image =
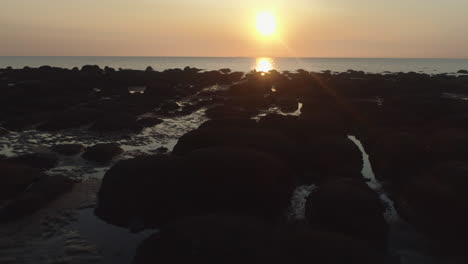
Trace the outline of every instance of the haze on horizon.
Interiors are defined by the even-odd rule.
[[[173,0],[169,1],[153,0],[85,0],[75,1],[53,0],[0,0],[0,56],[209,56],[232,57],[239,56],[256,57],[261,56],[284,57],[379,57],[438,58],[468,58],[468,20],[466,16],[468,0],[396,0],[388,1],[362,0],[261,0],[257,1],[241,0]],[[264,11],[271,11],[275,16],[278,27],[274,37],[261,36],[255,29],[255,15]]]

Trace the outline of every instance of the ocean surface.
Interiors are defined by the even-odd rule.
[[[16,68],[22,68],[26,66],[35,67],[46,65],[65,68],[81,67],[84,65],[97,65],[101,67],[109,66],[113,68],[134,69],[143,70],[150,66],[155,70],[159,71],[174,68],[195,67],[206,70],[217,70],[223,68],[229,68],[234,71],[239,71],[246,72],[255,69],[259,71],[267,71],[273,69],[280,71],[295,71],[299,69],[318,72],[326,70],[341,72],[351,69],[373,73],[394,72],[419,72],[431,74],[446,73],[455,73],[461,70],[468,70],[468,59],[371,59],[367,58],[363,59],[357,58],[267,58],[229,57],[224,58],[220,57],[30,57],[0,56],[0,68],[5,68],[9,66]]]

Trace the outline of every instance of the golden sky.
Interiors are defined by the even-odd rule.
[[[234,56],[311,57],[355,57],[468,58],[468,20],[466,16],[468,9],[468,0],[281,0],[262,1],[242,0],[173,0],[168,1],[154,0],[0,0],[0,55],[87,56]],[[265,11],[273,13],[278,27],[274,36],[266,37],[257,32],[255,26],[255,15]]]

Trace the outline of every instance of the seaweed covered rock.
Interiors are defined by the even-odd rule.
[[[373,246],[383,249],[385,247],[388,229],[387,224],[383,215],[385,208],[377,194],[362,181],[350,179],[340,179],[327,182],[319,186],[318,190],[311,193],[307,200],[306,207],[306,216],[309,224],[313,227],[328,230],[366,241]]]
[[[82,155],[83,158],[90,161],[99,162],[103,163],[108,162],[120,155],[123,151],[117,144],[111,143],[106,143],[108,144],[101,143],[103,144],[97,144],[91,147],[86,148],[85,152]]]

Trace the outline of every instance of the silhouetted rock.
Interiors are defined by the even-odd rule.
[[[384,256],[383,251],[377,250],[364,241],[340,234],[323,230],[300,228],[287,228],[277,235],[275,246],[271,252],[274,258],[271,263],[306,263],[312,260],[316,263],[328,263],[332,264],[353,263],[364,263],[373,264],[384,263]]]
[[[296,143],[280,133],[275,131],[269,130],[250,128],[236,128],[226,124],[228,126],[217,128],[198,129],[187,133],[181,137],[172,152],[177,155],[183,155],[195,150],[208,147],[226,146],[231,147],[246,147],[269,153],[281,159],[291,166],[297,162],[297,154],[295,150]]]
[[[3,136],[9,133],[9,131],[3,128],[0,128],[0,136]]]
[[[16,163],[11,163],[1,159],[0,164],[0,173],[1,177],[0,192],[0,200],[7,199],[23,191],[38,178],[43,177],[39,170],[30,168]]]
[[[98,195],[99,204],[95,211],[98,216],[112,224],[137,229],[137,225],[158,227],[176,219],[208,213],[237,213],[261,217],[273,222],[283,219],[289,205],[289,199],[293,189],[293,178],[290,171],[286,168],[283,162],[265,153],[249,149],[215,148],[209,148],[195,151],[180,158],[163,155],[153,156],[145,156],[119,162],[107,172],[104,178]]]
[[[183,172],[178,179],[179,184],[178,188],[180,197],[180,203],[177,208],[190,215],[199,215],[203,213],[215,213],[222,212],[246,214],[262,217],[269,220],[279,220],[283,218],[289,205],[289,200],[293,190],[294,175],[284,162],[277,158],[266,153],[246,148],[232,148],[221,147],[195,150],[184,156]]]
[[[104,116],[96,120],[94,124],[89,128],[91,131],[102,132],[100,133],[107,132],[114,132],[126,130],[129,131],[139,131],[143,128],[138,123],[136,117],[128,114],[123,113],[121,114],[113,114]]]
[[[377,193],[368,187],[363,181],[350,179],[338,179],[340,180],[330,181],[323,184],[307,198],[306,209],[307,220],[312,227],[321,228],[353,237],[366,241],[371,245],[382,249],[386,246],[386,242],[388,227],[383,215],[384,207]]]
[[[168,263],[273,263],[306,263],[311,260],[317,263],[328,263],[332,264],[353,263],[375,264],[383,263],[382,255],[360,241],[336,234],[322,231],[308,230],[293,231],[286,229],[277,230],[272,226],[258,219],[249,217],[232,215],[208,215],[180,220],[148,238],[139,246],[134,260],[135,264],[159,263],[163,264]]]
[[[84,146],[80,144],[64,144],[60,145],[55,145],[51,147],[51,150],[62,155],[68,156],[72,156],[76,155],[80,153],[84,150]]]
[[[212,119],[241,119],[250,118],[257,114],[258,112],[259,111],[249,108],[247,108],[230,105],[222,105],[218,106],[215,106],[209,109],[205,112],[206,116]]]
[[[38,126],[37,129],[43,131],[57,131],[65,129],[74,128],[80,127],[94,122],[103,114],[99,111],[85,108],[74,108],[64,111],[55,113],[43,124]]]
[[[175,201],[179,195],[178,187],[176,183],[178,175],[177,171],[180,167],[180,163],[177,158],[164,155],[156,156],[144,156],[126,160],[121,160],[108,171],[106,173],[103,179],[98,195],[99,202],[95,211],[96,215],[108,222],[115,225],[131,228],[139,223],[144,226],[156,226],[167,223],[171,219],[175,219],[176,215],[179,211],[174,205]]]
[[[110,161],[122,153],[124,151],[116,144],[110,143],[108,144],[97,144],[91,147],[88,147],[83,154],[82,157],[87,160],[97,162],[108,162]]]
[[[172,112],[174,112],[180,109],[180,105],[175,102],[169,102],[162,104],[159,111],[164,114],[168,114]]]
[[[468,70],[460,70],[456,73],[461,74],[468,74]]]
[[[137,119],[137,124],[143,127],[152,127],[160,124],[164,122],[164,120],[158,118],[148,117],[145,117]]]
[[[368,150],[370,155],[370,159],[376,177],[394,182],[405,182],[427,165],[428,150],[423,137],[404,132],[393,132],[389,132],[379,133],[376,139],[371,139],[375,142],[370,142]]]
[[[466,213],[468,209],[468,195],[466,191],[468,187],[468,164],[464,161],[457,161],[455,162],[449,162],[433,165],[427,164],[427,168],[418,175],[414,176],[412,180],[399,188],[399,197],[396,201],[397,209],[401,216],[406,219],[418,229],[440,240],[448,247],[453,247],[458,248],[467,241],[468,229],[465,224],[468,220],[468,216]]]
[[[71,189],[73,185],[73,181],[65,177],[56,175],[57,176],[51,176],[43,177],[34,183],[24,192],[7,203],[0,211],[0,221],[10,221],[15,220],[26,215],[34,212],[40,209],[49,202]]]
[[[271,257],[269,256],[270,252],[273,234],[270,227],[263,222],[254,218],[237,216],[225,215],[227,216],[212,216],[189,218],[184,220],[180,220],[148,238],[138,247],[134,262],[135,264],[166,263],[240,263],[270,263]]]
[[[43,153],[33,153],[29,154],[26,154],[9,158],[7,160],[8,162],[18,164],[24,166],[41,170],[47,170],[52,168],[56,166],[58,162],[58,158],[57,156],[53,154]]]
[[[90,74],[99,74],[103,73],[103,71],[99,66],[95,65],[85,65],[81,68],[81,72],[87,73]]]
[[[300,154],[299,161],[302,173],[302,177],[306,182],[310,183],[318,180],[319,181],[340,177],[361,179],[362,177],[361,171],[363,167],[363,159],[362,154],[358,147],[350,140],[346,137],[334,136],[321,136],[319,137],[311,137],[302,141],[297,151]]]
[[[199,129],[213,129],[240,128],[255,128],[257,127],[257,123],[255,120],[251,119],[213,119],[207,121],[200,125]]]

